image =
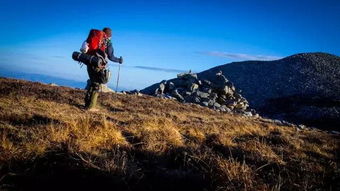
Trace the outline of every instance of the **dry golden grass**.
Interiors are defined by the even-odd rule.
[[[100,94],[100,112],[92,113],[82,109],[84,91],[62,87],[52,87],[41,84],[0,78],[0,189],[47,190],[44,188],[55,189],[79,189],[78,185],[81,181],[83,190],[100,190],[110,186],[122,190],[289,190],[336,190],[339,177],[338,160],[339,137],[315,130],[298,130],[292,127],[279,126],[265,120],[222,113],[191,104],[181,104],[171,100],[167,100],[146,96],[107,94]],[[64,187],[59,182],[66,182],[71,185]]]

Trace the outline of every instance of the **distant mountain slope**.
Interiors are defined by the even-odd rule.
[[[2,68],[0,68],[0,77],[6,77],[18,79],[33,81],[45,83],[54,83],[61,86],[65,86],[83,89],[86,85],[86,81],[82,82],[58,77],[41,74],[28,73],[9,70]]]
[[[200,78],[211,79],[217,71],[222,71],[224,75],[234,83],[236,87],[242,90],[242,95],[249,101],[250,105],[262,113],[273,117],[291,120],[295,122],[301,122],[317,126],[323,126],[322,123],[336,127],[340,120],[340,57],[334,55],[323,53],[303,53],[290,56],[279,60],[271,61],[254,61],[236,62],[215,67],[197,74]]]
[[[274,61],[254,61],[236,62],[215,67],[205,71],[198,73],[198,76],[210,79],[217,71],[222,71],[224,75],[234,83],[238,88],[242,90],[244,95],[249,101],[252,106],[257,107],[263,105],[267,99],[294,95],[299,94],[313,95],[317,94],[326,97],[340,97],[340,57],[333,55],[322,53],[305,53],[303,54],[298,54]]]
[[[49,84],[52,83],[62,86],[77,88],[83,89],[86,87],[87,83],[86,78],[82,81],[78,79],[78,80],[67,79],[60,77],[52,76],[43,74],[27,73],[19,71],[8,70],[8,69],[0,67],[0,77],[12,78],[38,82]],[[121,86],[119,88],[118,86],[118,91],[126,91],[130,89]],[[109,88],[114,89],[111,85]],[[111,81],[113,80],[112,78]]]

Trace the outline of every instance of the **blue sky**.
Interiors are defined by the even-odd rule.
[[[197,72],[234,61],[251,60],[271,60],[303,52],[315,52],[320,51],[338,55],[340,51],[340,0],[302,0],[298,1],[288,0],[209,0],[165,1],[161,0],[137,1],[125,1],[49,0],[0,0],[0,69],[4,70],[43,74],[84,82],[87,78],[85,67],[81,68],[71,58],[72,51],[78,50],[91,28],[101,29],[107,26],[113,29],[113,40],[116,56],[123,56],[125,62],[121,69],[121,86],[130,89],[140,89],[158,81],[175,77],[177,73],[191,69]],[[114,87],[117,69],[117,64],[111,63],[110,68],[114,75],[109,85]]]

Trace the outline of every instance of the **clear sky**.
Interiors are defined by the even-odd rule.
[[[192,70],[197,72],[234,61],[249,60],[271,60],[303,52],[326,52],[339,55],[340,49],[340,0],[201,0],[166,1],[162,0],[135,1],[64,0],[0,0],[0,69],[14,71],[43,74],[80,81],[84,81],[88,78],[85,67],[81,68],[70,58],[73,51],[79,50],[81,44],[86,38],[90,29],[108,27],[113,28],[113,42],[116,56],[123,56],[125,62],[121,70],[121,86],[130,89],[140,89],[158,81],[175,77],[178,72]],[[110,68],[114,75],[109,85],[114,86],[117,70],[117,64],[111,63]]]

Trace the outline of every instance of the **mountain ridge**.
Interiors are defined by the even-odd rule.
[[[235,62],[222,65],[197,73],[197,77],[202,81],[206,80],[212,81],[216,78],[216,74],[223,74],[249,102],[250,108],[256,109],[260,114],[268,117],[300,124],[304,124],[320,128],[337,130],[340,125],[340,57],[326,53],[316,52],[318,53],[302,53],[289,56],[278,60],[268,61],[249,61]],[[163,82],[159,82],[140,91],[153,96],[156,88]],[[169,79],[170,82],[177,79]]]
[[[255,106],[263,104],[263,100],[254,98],[249,94],[252,94],[248,92],[244,92],[246,88],[246,84],[253,82],[257,77],[266,76],[273,76],[277,75],[276,80],[272,80],[271,82],[274,83],[281,80],[287,80],[286,83],[291,83],[296,79],[284,79],[285,77],[289,77],[296,72],[311,72],[309,71],[302,71],[307,69],[303,67],[309,64],[314,67],[310,69],[318,69],[315,67],[318,67],[314,61],[313,58],[326,58],[320,61],[323,64],[331,64],[332,69],[337,72],[336,74],[338,75],[337,68],[340,68],[340,58],[337,56],[325,53],[300,53],[277,60],[271,61],[251,61],[235,62],[214,67],[210,69],[198,73],[198,77],[199,76],[203,78],[208,78],[216,72],[221,70],[236,86],[242,90],[245,95],[249,100],[250,104]],[[288,71],[280,71],[284,72],[285,76],[278,75],[278,73],[274,73],[274,71],[278,71],[286,68],[281,68],[282,64],[286,64],[293,68],[285,69]],[[299,84],[299,87],[309,86],[307,79],[301,79],[304,81]],[[337,91],[333,95],[340,96],[340,88],[333,91]],[[340,80],[339,79],[333,84],[340,87]],[[260,82],[265,82],[269,84],[270,82],[264,80],[268,79],[264,79]],[[298,73],[304,75],[309,75],[309,73]],[[255,92],[255,96],[259,97],[259,93]],[[253,72],[257,76],[250,76]],[[296,88],[292,93],[300,89]],[[274,95],[282,95],[278,92]],[[265,71],[256,71],[260,69]],[[295,65],[294,68],[290,65]],[[312,89],[307,91],[312,92]],[[283,89],[282,86],[278,88]],[[259,66],[262,68],[257,68]],[[312,59],[312,63],[310,60]]]
[[[249,102],[250,106],[254,108],[262,114],[272,118],[287,120],[296,123],[301,123],[322,128],[329,128],[338,129],[340,116],[340,104],[338,104],[340,99],[340,57],[330,54],[320,53],[303,53],[297,54],[273,61],[251,61],[237,62],[223,65],[198,73],[201,78],[210,79],[216,71],[222,71],[224,75],[234,83],[236,87],[242,90],[242,94]],[[323,105],[320,103],[334,103],[333,105],[327,104]]]

